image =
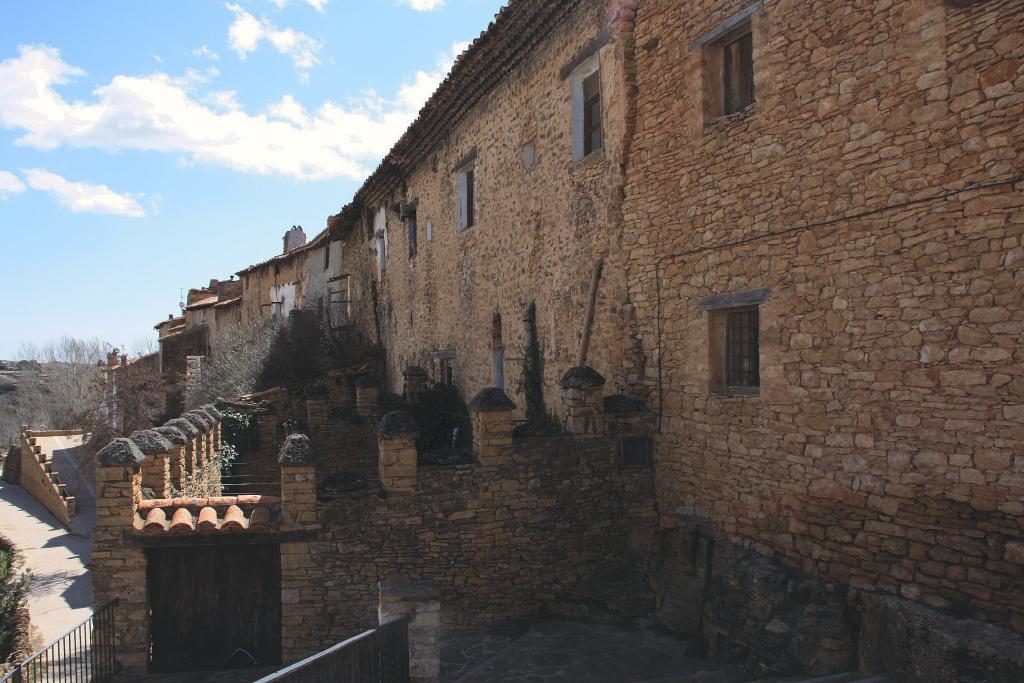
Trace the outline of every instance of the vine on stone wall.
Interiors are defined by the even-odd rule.
[[[524,395],[526,403],[526,423],[517,428],[517,436],[552,434],[559,431],[559,421],[546,408],[543,389],[544,377],[544,361],[536,325],[536,303],[531,301],[527,313],[528,338],[524,356],[522,377],[518,390]]]

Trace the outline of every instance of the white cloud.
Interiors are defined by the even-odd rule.
[[[301,70],[306,70],[320,64],[319,53],[322,48],[322,43],[301,32],[289,27],[280,29],[267,19],[258,19],[239,5],[229,3],[225,6],[235,14],[235,19],[229,28],[228,35],[230,47],[243,59],[251,52],[257,50],[262,41],[266,40],[280,53],[290,57],[295,67]]]
[[[433,11],[442,8],[445,4],[444,0],[398,0],[399,3],[408,6],[416,11]]]
[[[419,71],[389,99],[369,91],[344,105],[329,100],[314,108],[306,108],[289,95],[254,114],[241,109],[233,91],[222,90],[203,94],[192,93],[195,82],[158,72],[144,76],[116,75],[110,82],[96,87],[88,101],[66,100],[57,88],[85,72],[63,61],[58,50],[48,46],[20,46],[18,56],[0,62],[0,125],[23,132],[16,144],[48,150],[66,146],[114,151],[145,150],[180,155],[184,164],[214,164],[249,173],[276,174],[299,180],[318,180],[339,177],[362,179],[400,136],[453,63],[454,53],[442,56],[434,71]]]
[[[153,60],[158,63],[163,64],[164,62],[163,58],[159,55],[159,54],[155,53],[151,56]]]
[[[15,175],[9,172],[0,170],[0,201],[3,201],[14,195],[24,192],[26,188],[25,184]]]
[[[142,217],[146,215],[141,205],[132,196],[125,194],[118,194],[105,185],[70,181],[59,175],[42,169],[35,168],[22,170],[28,185],[33,189],[49,193],[63,206],[75,213],[86,213],[105,214],[132,217]]]
[[[329,0],[302,0],[307,4],[321,13],[325,12],[326,5],[331,1]],[[278,9],[282,9],[289,4],[289,0],[270,0]]]
[[[212,61],[219,61],[220,57],[218,53],[204,44],[199,47],[192,50],[193,56],[200,58],[208,59]]]

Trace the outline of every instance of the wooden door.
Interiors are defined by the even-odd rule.
[[[147,550],[147,585],[151,615],[152,672],[171,672],[216,670],[248,660],[248,654],[261,666],[281,664],[280,550],[278,545],[227,545],[223,546],[152,548]]]

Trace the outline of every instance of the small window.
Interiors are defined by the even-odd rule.
[[[459,227],[461,231],[475,226],[475,167],[471,165],[466,167],[458,173],[459,211]]]
[[[417,251],[417,223],[415,214],[410,216],[408,223],[409,256],[409,258],[415,258]]]
[[[599,72],[595,72],[583,79],[583,129],[584,157],[602,148],[603,144],[601,113],[600,81]]]
[[[536,144],[532,141],[525,144],[523,148],[524,158],[524,166],[527,171],[533,168],[536,162]]]
[[[726,384],[728,389],[750,390],[760,387],[759,360],[759,312],[757,308],[750,308],[740,310],[728,311],[726,319],[725,360],[725,368]]]
[[[328,271],[330,264],[330,242],[325,246],[324,255],[324,262],[323,269]]]
[[[445,370],[445,385],[450,387],[454,386],[454,380],[453,369],[451,365],[446,365]]]
[[[620,438],[620,470],[637,470],[650,469],[653,464],[653,441],[649,436],[637,435],[628,435]]]
[[[432,241],[432,221],[427,221],[426,228],[426,239],[428,242]]]
[[[572,74],[570,83],[571,89],[572,123],[572,148],[573,160],[578,161],[603,147],[602,113],[601,109],[599,55],[594,54],[579,65]]]
[[[753,61],[753,47],[752,34],[749,24],[737,34],[723,42],[723,109],[725,116],[741,112],[754,102]]]

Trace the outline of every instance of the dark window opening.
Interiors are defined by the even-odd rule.
[[[624,470],[649,469],[653,464],[653,440],[648,436],[631,435],[622,437],[620,441],[620,467]]]
[[[465,172],[466,178],[466,222],[465,227],[472,227],[475,223],[475,209],[474,205],[475,195],[475,169],[470,168]]]
[[[759,312],[757,308],[729,311],[726,321],[726,383],[729,388],[756,388],[760,386],[759,363]]]
[[[329,243],[325,246],[324,259],[324,267],[323,265],[324,270],[328,270],[330,263],[330,245]]]
[[[749,31],[724,44],[723,64],[724,80],[723,84],[724,106],[724,114],[728,115],[740,112],[754,102],[754,85],[752,35]]]
[[[415,216],[410,216],[408,224],[409,254],[410,259],[411,258],[415,257],[417,252],[417,224]]]
[[[451,365],[447,365],[445,369],[445,384],[450,387],[454,385],[453,369]]]
[[[601,113],[600,82],[600,75],[598,71],[583,79],[583,96],[584,110],[583,133],[584,156],[601,149],[603,145]]]

